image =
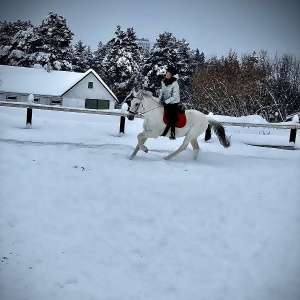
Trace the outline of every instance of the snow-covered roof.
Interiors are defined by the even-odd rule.
[[[84,73],[65,71],[60,71],[52,70],[49,72],[43,68],[35,68],[19,67],[0,65],[0,91],[10,93],[18,93],[53,96],[61,96],[65,93],[86,76],[91,73],[96,77],[116,100],[118,99],[114,94],[94,70],[90,69]]]

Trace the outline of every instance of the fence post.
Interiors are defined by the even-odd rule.
[[[32,108],[27,108],[26,121],[26,127],[28,127],[28,125],[32,126]],[[27,103],[30,104],[32,104],[34,101],[34,95],[32,94],[31,93],[28,97]]]
[[[297,128],[293,128],[295,129],[291,129],[290,134],[289,142],[291,143],[295,143],[296,140]],[[296,123],[296,124],[299,123],[299,117],[297,114],[293,117],[292,121]]]
[[[122,116],[120,118],[120,131],[119,132],[121,133],[125,133],[125,118],[126,117]]]
[[[30,125],[31,127],[32,123],[32,108],[27,108],[26,121],[26,126]]]
[[[297,129],[291,129],[290,133],[289,142],[291,143],[295,143],[296,139]]]

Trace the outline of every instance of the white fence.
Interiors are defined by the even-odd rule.
[[[120,116],[120,132],[124,133],[125,129],[125,113],[116,111],[106,110],[83,109],[79,108],[75,108],[56,106],[42,105],[23,102],[10,102],[0,101],[0,106],[9,107],[26,108],[27,110],[26,120],[26,124],[32,124],[32,113],[33,109],[49,110],[54,111],[60,111],[78,113],[83,113],[105,115]],[[300,129],[300,124],[284,124],[274,123],[262,124],[246,123],[224,122],[219,122],[224,126],[254,127],[261,128],[287,129],[291,129],[290,130],[289,142],[295,143],[296,139],[297,129]]]

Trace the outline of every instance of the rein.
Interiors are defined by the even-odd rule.
[[[156,109],[160,107],[162,107],[160,106],[162,105],[158,106],[148,110],[141,113],[139,114],[142,115],[146,113]]]
[[[162,106],[162,105],[157,106],[157,107],[152,108],[146,111],[139,113],[137,113],[137,111],[142,103],[143,99],[144,98],[140,99],[141,101],[135,112],[133,112],[130,110],[129,109],[129,113],[136,115],[139,114],[137,115],[142,115],[146,114],[146,113],[156,109]],[[156,102],[155,100],[151,99],[151,100]]]

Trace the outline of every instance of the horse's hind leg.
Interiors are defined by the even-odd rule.
[[[190,142],[193,148],[194,153],[193,158],[195,160],[197,160],[198,155],[199,151],[199,147],[200,148],[198,143],[197,140],[198,139],[192,139],[194,140],[190,140],[192,141]]]
[[[190,142],[190,138],[189,138],[186,136],[181,146],[174,152],[170,154],[163,159],[168,160],[172,158],[176,155],[185,150]]]

